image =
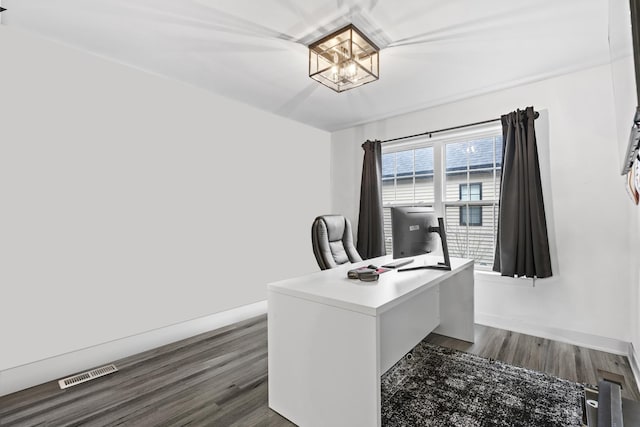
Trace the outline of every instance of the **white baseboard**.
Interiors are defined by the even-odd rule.
[[[515,319],[475,312],[475,322],[479,324],[534,336],[558,341],[615,354],[620,355],[628,356],[630,343],[616,339],[575,331],[538,325],[534,325]]]
[[[53,380],[57,379],[112,362],[116,360],[216,329],[263,314],[267,312],[267,300],[196,319],[165,327],[57,356],[5,370],[0,372],[0,396],[5,395]]]

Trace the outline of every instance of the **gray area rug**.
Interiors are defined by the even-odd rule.
[[[520,426],[550,427],[557,426],[582,426],[582,409],[581,400],[583,385],[562,379],[543,373],[513,366],[500,362],[422,342],[382,376],[382,425],[390,427],[403,426],[497,426],[513,427]]]

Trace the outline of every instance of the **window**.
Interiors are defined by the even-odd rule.
[[[394,205],[403,206],[409,205],[413,206],[420,205],[432,206],[434,201],[433,146],[383,154],[382,159],[382,184],[383,202],[385,206],[383,210],[387,254],[392,252],[390,206]]]
[[[475,259],[477,268],[489,269],[493,263],[496,236],[502,153],[502,139],[500,126],[494,126],[480,130],[417,141],[383,144],[382,167],[382,180],[386,245],[388,254],[392,252],[392,242],[390,212],[391,206],[424,206],[433,207],[437,214],[445,219],[450,256]]]
[[[459,215],[460,219],[459,226],[482,226],[482,206],[461,206]]]
[[[467,225],[472,226],[482,226],[482,206],[460,206],[460,221],[459,225],[463,226]],[[471,183],[469,184],[460,184],[459,191],[460,196],[459,200],[464,201],[477,201],[482,200],[482,183]]]
[[[475,201],[482,200],[482,183],[474,183],[466,184],[459,184],[459,200],[466,200]]]

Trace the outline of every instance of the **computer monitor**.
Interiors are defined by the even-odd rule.
[[[391,207],[391,214],[393,245],[393,259],[408,257],[430,253],[437,249],[438,235],[442,243],[444,262],[440,262],[436,265],[414,267],[398,270],[403,271],[425,268],[430,269],[451,270],[443,217],[437,217],[432,208],[418,207]]]

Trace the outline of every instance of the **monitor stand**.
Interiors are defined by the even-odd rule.
[[[412,267],[401,269],[396,270],[399,271],[410,271],[424,269],[429,269],[447,271],[451,271],[451,266],[441,262],[438,262],[437,265],[428,265]]]
[[[444,259],[444,262],[438,262],[437,265],[428,265],[399,269],[396,271],[410,271],[424,269],[429,269],[445,271],[451,271],[451,267],[446,236],[444,221],[442,217],[439,217],[438,220],[439,227],[429,227],[429,232],[435,232],[439,234],[441,240]]]

